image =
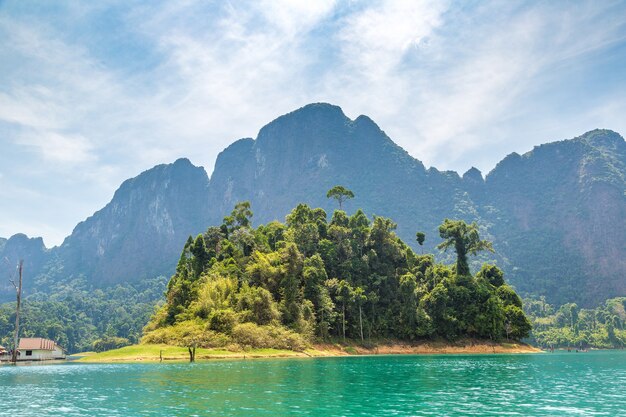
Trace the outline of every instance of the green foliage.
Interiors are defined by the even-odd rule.
[[[245,348],[266,348],[285,349],[297,351],[301,351],[305,350],[308,344],[307,340],[300,334],[280,326],[262,326],[252,323],[243,323],[236,326],[233,330],[233,339],[236,343]]]
[[[327,198],[334,198],[338,202],[340,211],[342,208],[342,203],[349,199],[354,198],[354,193],[350,190],[340,185],[336,185],[327,192]]]
[[[224,218],[224,224],[225,228],[229,233],[241,228],[249,228],[253,214],[250,208],[250,203],[247,201],[236,203],[236,205],[230,215]]]
[[[222,333],[229,334],[231,333],[234,327],[238,322],[237,315],[232,309],[229,308],[225,309],[212,310],[208,318],[208,325],[209,329]]]
[[[106,336],[93,342],[92,347],[93,347],[93,351],[98,352],[102,352],[108,350],[117,349],[125,346],[132,345],[129,339],[117,337]]]
[[[505,284],[504,277],[504,272],[495,265],[484,264],[480,270],[477,274],[477,278],[480,278],[485,280],[492,285],[496,287],[499,287]]]
[[[592,309],[579,309],[575,303],[569,303],[562,305],[558,309],[551,305],[543,297],[538,299],[524,299],[524,308],[532,323],[533,329],[531,336],[531,342],[544,347],[563,347],[584,349],[589,347],[600,348],[622,348],[626,346],[626,297],[620,297],[607,300],[604,304]]]
[[[425,239],[426,236],[424,232],[416,232],[416,239],[417,243],[421,246],[423,246]]]
[[[237,282],[234,278],[223,277],[216,274],[212,274],[204,277],[203,281],[199,286],[196,298],[191,304],[189,309],[193,316],[195,316],[206,319],[213,311],[227,308],[232,304],[232,300],[237,290]]]
[[[470,275],[470,270],[467,258],[467,254],[476,255],[479,251],[486,250],[493,251],[491,243],[479,238],[478,227],[475,222],[468,224],[461,220],[455,220],[445,219],[443,224],[439,226],[440,237],[445,241],[437,246],[440,249],[446,250],[450,247],[453,247],[457,255],[456,272],[460,275]]]
[[[454,246],[460,259],[455,269],[436,263],[432,255],[418,255],[395,234],[396,223],[386,218],[375,216],[372,223],[360,209],[352,217],[337,209],[328,223],[325,211],[300,204],[286,217],[286,225],[275,222],[253,229],[247,221],[252,215],[248,204],[240,203],[219,228],[211,228],[185,245],[177,271],[168,284],[165,305],[155,313],[145,332],[144,341],[151,343],[203,343],[208,346],[219,341],[254,348],[302,349],[314,339],[323,340],[333,337],[346,339],[393,338],[408,340],[433,337],[451,339],[466,336],[497,340],[524,338],[531,328],[521,308],[521,301],[513,289],[506,284],[501,269],[485,264],[475,277],[469,275],[466,256],[491,247],[489,242],[480,240],[476,224],[446,220],[441,228],[445,241],[441,247]],[[241,236],[251,236],[241,244]],[[203,332],[208,332],[208,341],[203,338]]]
[[[240,312],[240,318],[245,322],[253,322],[260,325],[264,325],[274,322],[278,322],[280,318],[280,313],[270,291],[262,287],[250,286],[244,283],[237,295],[236,309]]]
[[[231,342],[231,338],[227,335],[223,333],[216,332],[207,328],[206,324],[198,321],[190,320],[176,323],[175,325],[163,327],[148,332],[142,337],[141,342],[145,344],[162,344],[185,347],[192,346],[208,348],[228,346]]]
[[[66,286],[58,285],[53,295],[49,296],[34,294],[24,299],[22,304],[20,333],[22,337],[44,337],[55,341],[66,349],[70,353],[92,350],[94,342],[116,338],[126,339],[131,343],[137,343],[141,337],[143,328],[155,311],[155,304],[162,298],[166,283],[165,277],[145,281],[137,285],[120,285],[103,289],[94,289],[79,279],[69,282]],[[0,345],[11,346],[15,320],[15,303],[0,304]]]

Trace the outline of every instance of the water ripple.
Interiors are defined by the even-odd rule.
[[[236,361],[219,361],[194,364],[127,364],[97,365],[77,364],[0,367],[0,415],[25,416],[230,416],[511,416],[626,416],[626,351],[580,353],[564,353],[529,355],[489,355],[381,356],[341,358]]]

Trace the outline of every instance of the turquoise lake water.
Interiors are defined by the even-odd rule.
[[[71,364],[18,366],[0,365],[0,416],[234,416],[437,416],[498,415],[521,416],[626,416],[626,351],[602,351],[586,353],[567,353],[516,355],[480,355],[384,356],[305,359],[285,359],[218,361],[190,364]]]

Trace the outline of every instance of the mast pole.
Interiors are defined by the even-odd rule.
[[[22,290],[22,282],[23,264],[23,260],[20,260],[18,266],[19,282],[17,286],[13,285],[16,287],[16,318],[14,340],[14,348],[12,354],[12,363],[16,364],[17,360],[18,349],[19,335],[19,321],[21,300]]]

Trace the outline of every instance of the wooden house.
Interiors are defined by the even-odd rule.
[[[34,361],[57,360],[61,360],[67,358],[64,349],[51,340],[42,338],[23,338],[19,340],[18,351],[18,361]]]

